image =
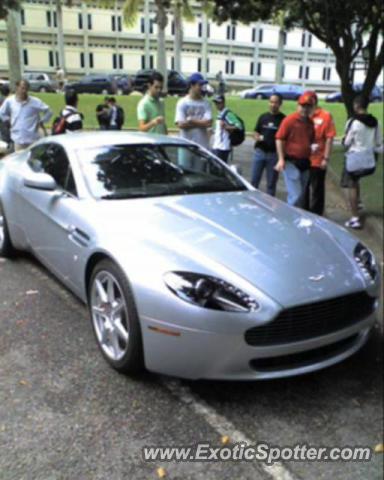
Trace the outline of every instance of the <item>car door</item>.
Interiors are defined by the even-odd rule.
[[[37,146],[32,149],[28,163],[32,171],[46,173],[52,176],[57,184],[57,189],[53,191],[40,190],[24,186],[21,191],[23,203],[23,217],[30,244],[35,254],[43,263],[66,283],[70,283],[73,260],[79,253],[82,246],[73,241],[74,229],[71,222],[76,215],[79,202],[73,173],[66,152],[62,146],[53,142]]]

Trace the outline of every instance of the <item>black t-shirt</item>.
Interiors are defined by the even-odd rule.
[[[101,115],[97,115],[97,119],[100,126],[109,127],[110,121],[110,114],[108,106],[104,104],[99,104],[96,109],[97,113],[101,112],[105,109],[105,112],[100,114]]]
[[[269,112],[261,115],[259,118],[255,127],[255,131],[264,136],[263,141],[257,141],[255,144],[255,148],[259,148],[266,152],[276,152],[275,137],[281,123],[285,116],[281,111],[275,115]]]

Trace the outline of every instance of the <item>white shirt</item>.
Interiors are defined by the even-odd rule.
[[[204,99],[194,100],[188,95],[177,102],[176,110],[175,123],[181,122],[185,122],[189,120],[211,120],[212,116],[211,107],[208,101]],[[208,127],[195,127],[197,128],[180,129],[180,136],[187,139],[195,142],[205,148],[209,149],[209,142]]]
[[[213,148],[214,150],[227,151],[231,151],[231,145],[229,132],[222,127],[221,121],[225,116],[227,110],[226,108],[221,111],[218,114],[216,121],[215,131],[214,135]]]
[[[375,151],[379,153],[382,149],[382,141],[381,126],[378,124],[376,128],[370,128],[358,120],[353,118],[351,126],[349,126],[350,120],[347,124],[346,129],[348,131],[343,143],[348,150],[348,152],[354,152]]]
[[[52,117],[52,112],[48,106],[38,98],[29,96],[25,101],[21,101],[17,100],[15,94],[5,100],[0,109],[0,118],[4,121],[10,121],[11,126],[10,130],[11,134],[11,138],[15,144],[25,145],[26,144],[31,144],[39,138],[39,126],[41,122],[45,123]]]

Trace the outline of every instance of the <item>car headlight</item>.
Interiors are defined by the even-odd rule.
[[[378,269],[376,261],[374,256],[372,252],[366,247],[362,243],[358,243],[354,250],[354,257],[361,271],[366,279],[372,282],[375,280],[378,273]]]
[[[164,275],[164,282],[170,290],[180,298],[188,302],[199,306],[205,308],[230,312],[253,312],[259,308],[259,304],[252,298],[241,290],[222,280],[208,275],[186,272],[169,272]]]

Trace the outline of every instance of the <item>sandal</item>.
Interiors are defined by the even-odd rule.
[[[362,225],[359,218],[357,217],[353,217],[344,223],[345,227],[353,229],[361,229],[362,227]]]

